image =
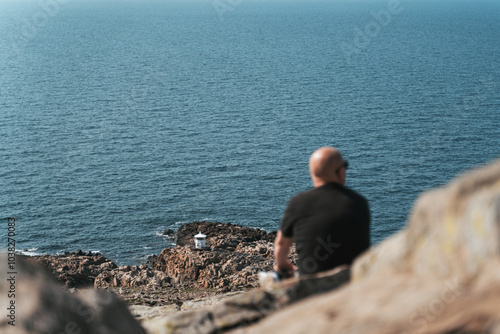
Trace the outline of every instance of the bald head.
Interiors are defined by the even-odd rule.
[[[344,161],[340,151],[333,147],[326,146],[328,147],[323,147],[315,151],[311,156],[309,162],[309,169],[312,181],[313,181],[314,187],[318,187],[328,183],[338,183],[344,185],[345,183],[345,169],[343,169]]]

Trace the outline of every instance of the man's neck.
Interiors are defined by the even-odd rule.
[[[337,180],[333,180],[329,181],[316,179],[317,180],[313,180],[313,186],[314,188],[318,188],[326,184],[332,183],[336,184],[343,185],[342,183]]]

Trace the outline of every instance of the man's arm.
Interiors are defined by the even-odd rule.
[[[293,238],[284,237],[281,231],[282,230],[278,230],[276,239],[275,240],[274,250],[275,260],[274,270],[277,271],[283,270],[284,271],[293,271],[297,269],[288,259],[291,245],[293,244]]]

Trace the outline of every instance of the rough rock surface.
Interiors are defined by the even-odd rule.
[[[171,279],[172,284],[188,284],[195,287],[216,289],[220,292],[238,291],[259,286],[257,276],[260,271],[271,271],[274,261],[273,254],[275,233],[267,233],[263,231],[230,224],[201,222],[182,225],[178,232],[178,247],[164,249],[159,256],[155,257],[150,263],[155,270],[165,272]],[[194,249],[192,243],[193,237],[200,232],[207,234],[207,248],[203,250]],[[292,251],[292,262],[296,262],[296,254]]]
[[[112,261],[99,254],[90,252],[86,253],[78,250],[72,253],[67,253],[63,255],[49,255],[26,257],[22,256],[29,262],[40,265],[52,272],[56,278],[68,288],[77,288],[93,286],[95,278],[103,271],[111,270],[117,267]]]
[[[276,332],[297,333],[451,333],[500,333],[500,161],[476,170],[457,179],[447,186],[422,195],[415,205],[407,228],[358,258],[352,268],[353,281],[343,288],[299,303],[272,315],[250,329],[248,333],[272,333]]]
[[[170,283],[170,279],[164,272],[153,270],[146,265],[117,267],[112,261],[99,254],[87,253],[79,251],[62,255],[48,255],[28,257],[22,256],[28,262],[40,265],[46,269],[61,283],[72,291],[90,286],[100,289],[112,290],[129,304],[150,305],[166,305],[173,304],[188,300],[201,298],[215,294],[217,292],[200,289],[191,289],[187,286],[179,285],[173,287]]]
[[[73,294],[62,288],[46,270],[26,261],[21,257],[17,257],[13,268],[9,266],[9,270],[15,271],[15,281],[9,282],[4,276],[0,281],[0,306],[4,313],[0,320],[0,333],[14,334],[37,333],[43,334],[56,333],[75,333],[104,334],[111,333],[136,334],[145,333],[138,322],[132,316],[123,302],[113,294],[102,291],[86,290]],[[0,268],[7,268],[6,253],[0,253]],[[15,289],[15,297],[7,292]],[[15,311],[6,311],[13,306]],[[14,326],[8,323],[14,320]]]
[[[116,287],[137,287],[144,286],[147,288],[156,289],[166,287],[171,287],[170,278],[164,272],[153,270],[143,263],[141,266],[133,266],[127,265],[121,266],[112,270],[107,270],[102,272],[95,278],[94,285],[95,288],[103,288],[111,286]]]
[[[251,245],[238,245],[234,251],[230,251],[221,249],[207,250],[194,250],[187,246],[164,249],[157,259],[155,269],[166,273],[172,280],[176,284],[190,284],[197,287],[208,288],[215,288],[222,292],[234,291],[258,286],[258,280],[257,276],[259,271],[267,271],[271,270],[274,262],[272,256],[268,253],[272,252],[267,244],[260,242],[256,242]]]

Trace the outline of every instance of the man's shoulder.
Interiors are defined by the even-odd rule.
[[[337,184],[328,184],[327,190],[335,194],[341,194],[348,197],[349,198],[359,203],[362,203],[368,205],[368,202],[366,198],[358,192],[350,188],[343,185]]]
[[[350,188],[346,187],[343,188],[345,192],[354,198],[361,200],[366,202],[367,201],[365,197],[358,192]]]
[[[297,200],[301,200],[299,199],[306,198],[312,196],[314,196],[315,193],[317,188],[310,188],[308,189],[307,189],[295,194],[291,199],[292,201]]]
[[[368,201],[363,195],[356,191],[350,188],[347,188],[346,186],[345,190],[349,197],[350,198],[356,203],[368,209],[369,207]]]
[[[356,191],[352,189],[339,184],[331,183],[315,188],[311,188],[298,193],[291,198],[290,202],[292,203],[303,202],[308,200],[312,200],[316,198],[325,196],[327,193],[334,197],[343,195],[348,197],[354,200],[359,202],[368,203],[367,199],[362,195]]]

